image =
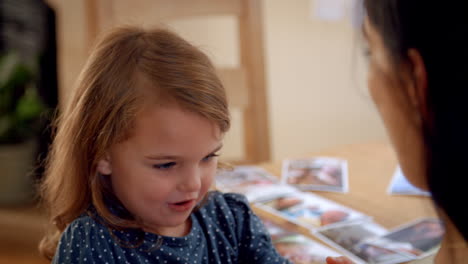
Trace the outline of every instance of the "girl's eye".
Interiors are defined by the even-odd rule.
[[[209,155],[204,158],[203,157],[203,161],[210,161],[212,158],[220,156],[218,155],[220,154],[213,153]]]
[[[174,162],[167,162],[169,163],[156,164],[152,166],[155,168],[161,170],[166,170],[171,168],[175,166],[177,164]]]

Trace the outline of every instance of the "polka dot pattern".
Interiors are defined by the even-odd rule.
[[[192,229],[186,237],[168,237],[146,232],[140,232],[136,230],[127,230],[121,231],[111,230],[88,215],[83,215],[71,223],[62,234],[52,263],[113,263],[188,263],[192,264],[215,263],[291,263],[279,255],[274,248],[267,232],[259,218],[253,213],[245,197],[240,194],[213,192],[209,194],[207,202],[202,208],[191,215]],[[136,241],[142,242],[137,246]]]

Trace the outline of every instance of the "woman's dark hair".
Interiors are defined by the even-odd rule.
[[[421,133],[425,141],[426,153],[427,182],[433,198],[437,206],[445,212],[468,242],[468,215],[465,203],[468,192],[468,172],[465,172],[468,161],[468,6],[468,0],[446,1],[424,0],[363,0],[369,21],[381,35],[393,64],[394,68],[406,65],[411,66],[407,56],[408,50],[414,48],[420,52],[426,68],[428,85],[426,97],[422,103],[427,106],[428,114],[423,116],[423,124]]]

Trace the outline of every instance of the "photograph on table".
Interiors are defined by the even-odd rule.
[[[367,218],[368,216],[349,208],[311,193],[299,192],[300,191],[277,197],[268,201],[256,203],[257,206],[287,220],[312,230],[325,226]]]
[[[400,167],[398,166],[395,171],[393,175],[387,191],[388,194],[393,195],[411,195],[430,196],[430,193],[426,191],[420,189],[414,186],[407,180],[402,171]]]
[[[261,219],[270,236],[273,241],[284,236],[296,234],[296,232],[290,231],[278,225],[267,219],[262,217]]]
[[[394,264],[405,262],[414,259],[414,257],[403,252],[395,251],[367,244],[365,241],[387,234],[387,230],[381,226],[369,220],[364,220],[340,225],[328,228],[321,229],[314,233],[319,238],[333,247],[337,248],[345,252],[348,257],[356,263]]]
[[[381,237],[366,241],[368,244],[391,250],[396,250],[410,254],[418,258],[422,258],[435,253],[438,249],[445,231],[443,224],[439,219],[431,218],[423,218],[425,219],[420,219],[395,229],[387,234]]]
[[[330,256],[334,257],[342,255],[334,250],[315,241],[301,234],[288,231],[273,223],[267,220],[262,219],[272,239],[272,241],[279,254],[288,259],[295,264],[320,264],[325,263],[326,257]]]
[[[260,167],[254,166],[237,166],[232,169],[222,169],[216,174],[215,183],[217,189],[223,192],[229,192],[240,193],[246,196],[249,202],[254,202],[268,200],[278,196],[290,193],[295,192],[297,188],[280,183],[279,179]]]
[[[303,190],[327,191],[334,192],[339,192],[343,193],[348,192],[348,174],[347,161],[342,159],[326,157],[315,157],[317,158],[299,159],[288,159],[283,161],[282,178],[282,182],[288,184],[295,186]]]
[[[365,260],[365,263],[374,264],[398,264],[407,262],[415,259],[415,257],[411,255],[406,254],[403,252],[390,250],[388,249],[365,243],[361,243],[357,245],[353,251],[355,255],[361,259]]]

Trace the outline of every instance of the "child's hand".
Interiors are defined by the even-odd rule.
[[[327,260],[327,264],[353,264],[353,262],[347,258],[345,257],[327,257],[326,262]]]

